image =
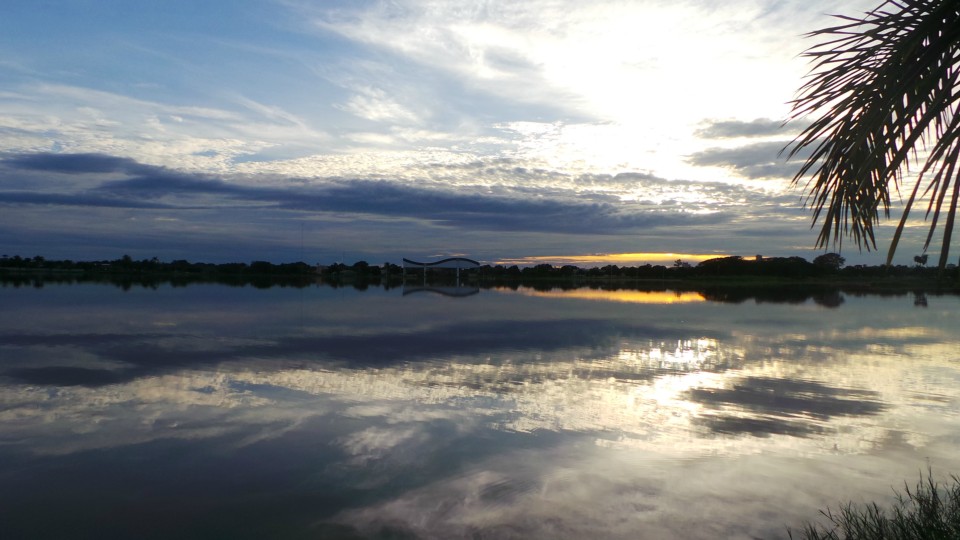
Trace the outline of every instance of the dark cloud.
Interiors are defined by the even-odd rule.
[[[657,227],[701,226],[725,221],[728,217],[720,213],[704,214],[685,213],[669,208],[618,204],[608,196],[572,198],[569,194],[538,190],[519,197],[520,190],[494,195],[463,187],[456,190],[432,189],[386,181],[358,180],[337,180],[314,186],[298,184],[287,187],[262,187],[231,183],[208,175],[184,173],[160,167],[139,164],[128,159],[88,154],[63,155],[35,154],[10,157],[1,162],[9,170],[53,171],[80,174],[123,172],[128,178],[104,181],[95,187],[69,194],[19,191],[0,192],[0,203],[132,208],[183,209],[258,205],[288,211],[341,213],[415,219],[474,230],[545,232],[572,234],[611,234]]]
[[[759,137],[782,136],[786,133],[794,132],[803,126],[793,125],[784,125],[783,121],[763,118],[759,118],[748,122],[734,120],[722,121],[714,121],[706,123],[704,127],[696,131],[695,135],[701,138],[720,138]]]
[[[37,153],[27,154],[11,155],[2,159],[0,163],[11,168],[38,171],[70,173],[99,173],[122,172],[132,174],[139,174],[159,170],[163,168],[140,164],[132,159],[92,153],[70,154]]]
[[[127,382],[120,372],[104,369],[95,369],[76,367],[56,366],[52,367],[26,368],[11,370],[3,373],[3,375],[17,381],[32,385],[83,386],[96,387]]]
[[[182,195],[209,194],[224,197],[238,197],[243,198],[252,191],[248,188],[229,184],[219,179],[212,179],[202,175],[193,175],[174,172],[159,168],[154,168],[142,174],[129,179],[105,182],[96,188],[97,192],[108,193],[125,196],[129,198],[157,198],[169,195]]]
[[[630,212],[607,202],[574,201],[533,197],[524,198],[493,196],[477,193],[430,190],[386,182],[356,181],[310,191],[297,193],[295,197],[286,197],[284,193],[276,193],[276,200],[286,208],[310,211],[331,211],[363,213],[423,219],[451,225],[490,230],[518,230],[536,232],[591,233],[597,234],[622,232],[626,229],[634,229],[661,226],[678,226],[714,223],[723,218],[716,215],[698,215],[643,209],[636,212]]]
[[[771,141],[752,144],[734,148],[714,148],[695,153],[688,157],[688,163],[699,166],[715,166],[731,168],[741,176],[752,179],[771,178],[793,178],[800,166],[800,161],[804,156],[800,155],[788,161],[786,155],[781,153],[788,141]]]
[[[55,193],[19,191],[0,191],[0,204],[58,205],[115,208],[148,209],[157,209],[174,208],[171,206],[154,202],[133,200],[126,198],[121,198],[85,193],[71,195]]]
[[[756,436],[783,434],[803,436],[819,431],[818,423],[835,417],[876,415],[887,408],[879,399],[879,393],[872,391],[832,387],[812,380],[798,380],[761,377],[747,377],[730,388],[712,389],[700,388],[689,391],[686,395],[691,400],[722,412],[729,406],[739,412],[734,415],[722,413],[705,417],[704,423],[718,433],[749,433]]]
[[[114,258],[126,253],[138,258],[186,259],[222,262],[259,258],[274,261],[306,260],[329,261],[344,257],[354,260],[392,260],[418,253],[466,252],[481,260],[580,253],[651,251],[782,253],[769,246],[808,244],[808,220],[783,220],[784,209],[800,218],[800,193],[783,196],[723,182],[670,180],[647,174],[564,174],[503,159],[457,165],[425,163],[417,180],[406,179],[237,177],[186,172],[103,155],[6,154],[0,160],[0,237],[6,237],[5,252],[75,259]],[[746,228],[757,229],[766,224],[757,237],[740,234]],[[624,200],[623,193],[637,196]]]
[[[519,322],[515,320],[459,322],[415,331],[331,335],[327,336],[281,336],[269,343],[196,348],[165,345],[161,337],[189,340],[189,336],[177,334],[162,335],[82,334],[24,334],[0,335],[0,344],[7,346],[32,347],[53,345],[76,347],[117,367],[96,369],[67,366],[41,366],[23,365],[0,371],[0,376],[25,384],[93,387],[125,382],[170,372],[186,367],[193,369],[216,363],[262,359],[262,371],[280,369],[285,365],[279,360],[310,357],[318,366],[330,363],[345,367],[387,366],[451,356],[486,358],[503,352],[538,351],[547,353],[575,348],[586,348],[597,351],[611,347],[624,336],[669,335],[671,339],[682,339],[683,335],[658,328],[639,325],[620,325],[594,319],[563,319]],[[652,377],[657,373],[609,370],[597,373],[592,370],[581,374],[585,378],[617,378],[623,380],[638,380]]]

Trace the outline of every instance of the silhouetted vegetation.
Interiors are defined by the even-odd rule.
[[[801,257],[723,257],[707,260],[695,265],[688,264],[625,266],[610,265],[588,268],[569,265],[556,266],[544,263],[528,267],[489,265],[459,270],[459,284],[481,287],[530,287],[543,290],[590,286],[638,288],[640,282],[646,290],[654,283],[669,283],[671,289],[701,290],[713,300],[737,301],[757,296],[756,289],[782,285],[803,285],[803,291],[818,290],[824,305],[839,301],[832,291],[842,286],[845,291],[888,289],[902,291],[952,291],[958,287],[958,269],[952,265],[944,272],[922,266],[844,266],[844,257],[828,252],[810,262]],[[5,255],[0,258],[0,279],[6,285],[42,287],[44,283],[102,282],[128,288],[132,286],[155,287],[164,284],[182,286],[192,283],[219,283],[236,286],[271,287],[303,287],[315,285],[392,288],[402,286],[404,282],[431,285],[450,285],[457,282],[457,270],[446,268],[411,269],[390,263],[375,265],[362,260],[349,265],[342,263],[310,265],[304,262],[280,263],[258,260],[247,263],[208,263],[183,260],[161,261],[156,258],[137,260],[125,255],[118,259],[93,261],[48,260],[42,256],[26,257]],[[776,294],[782,298],[793,294],[782,288]],[[736,292],[729,289],[738,286],[754,290]]]
[[[863,539],[892,540],[943,540],[960,538],[960,478],[952,476],[953,485],[943,486],[936,483],[928,471],[927,478],[921,477],[917,485],[912,489],[906,484],[903,493],[896,492],[896,504],[889,510],[884,510],[876,502],[866,505],[844,504],[834,511],[829,509],[820,512],[826,520],[826,524],[814,523],[807,524],[798,537],[807,540],[859,540]],[[789,538],[794,538],[792,531],[788,531]]]
[[[839,245],[843,237],[850,237],[860,248],[876,249],[874,226],[890,214],[892,195],[902,195],[905,201],[901,218],[892,238],[886,263],[890,264],[914,205],[926,206],[929,229],[923,249],[927,249],[940,232],[939,269],[946,269],[960,196],[957,162],[960,158],[960,124],[957,120],[957,87],[960,80],[960,11],[956,0],[884,1],[861,17],[838,15],[837,25],[808,33],[819,42],[804,53],[813,66],[793,102],[792,120],[810,120],[799,136],[786,148],[788,156],[804,158],[793,182],[806,187],[815,222],[821,223],[817,246]],[[908,176],[915,177],[913,190],[909,189]]]
[[[48,260],[41,256],[29,258],[4,256],[0,260],[0,274],[4,282],[16,286],[31,285],[37,287],[46,282],[57,283],[97,282],[114,284],[126,289],[135,286],[154,288],[162,284],[182,286],[192,283],[213,282],[239,286],[251,285],[263,287],[274,286],[304,286],[313,282],[315,275],[314,267],[305,263],[274,264],[262,261],[218,264],[177,260],[162,262],[156,258],[135,261],[127,254],[116,260],[78,261],[66,260]]]
[[[601,282],[661,281],[733,285],[738,284],[753,286],[782,283],[823,284],[841,284],[845,286],[907,288],[920,286],[956,287],[958,276],[957,268],[951,265],[942,275],[936,269],[912,266],[873,266],[857,265],[844,267],[845,259],[837,253],[825,253],[810,262],[801,257],[766,257],[745,258],[737,256],[715,258],[704,261],[694,266],[678,260],[669,267],[661,265],[623,266],[612,265],[590,268],[580,268],[572,265],[554,266],[543,264],[525,268],[497,266],[482,266],[478,273],[480,281],[505,284],[543,282],[581,284]]]

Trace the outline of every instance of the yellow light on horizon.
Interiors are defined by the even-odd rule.
[[[493,264],[502,265],[533,265],[546,263],[554,265],[561,265],[570,264],[575,265],[628,264],[645,264],[674,263],[677,259],[691,263],[697,263],[710,259],[729,256],[723,253],[703,254],[677,253],[617,253],[526,257],[498,260]]]
[[[540,291],[529,289],[521,289],[516,291],[526,296],[580,299],[612,302],[646,304],[673,304],[703,302],[707,300],[699,292],[682,291],[656,291],[584,289],[549,291]]]

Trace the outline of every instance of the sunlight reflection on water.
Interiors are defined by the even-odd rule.
[[[960,362],[957,338],[950,324],[960,312],[956,297],[933,298],[934,312],[901,307],[897,299],[855,298],[836,310],[808,304],[633,303],[558,293],[481,292],[465,299],[317,290],[305,291],[234,291],[198,286],[193,289],[104,299],[103,290],[61,289],[68,301],[57,302],[54,288],[43,289],[44,310],[27,308],[0,328],[0,471],[11,488],[0,499],[0,522],[21,532],[49,505],[77,505],[89,516],[72,525],[95,528],[124,504],[131,476],[144,481],[141,506],[116,524],[117,537],[132,532],[187,537],[201,533],[143,517],[152,504],[174,504],[173,511],[188,512],[194,490],[217,505],[200,522],[236,536],[276,536],[288,526],[324,536],[406,534],[412,537],[633,538],[783,537],[784,525],[816,517],[816,509],[844,497],[883,496],[928,463],[945,472],[960,470]],[[250,499],[286,505],[271,512],[236,512]],[[78,320],[73,305],[87,293],[98,307]],[[7,299],[25,306],[36,292],[0,290]],[[97,489],[92,501],[55,495],[49,489],[74,495]]]
[[[582,288],[562,291],[539,291],[531,289],[520,289],[520,293],[529,296],[552,298],[577,299],[655,305],[704,302],[706,300],[701,293],[688,291],[641,291],[625,289],[612,290]]]

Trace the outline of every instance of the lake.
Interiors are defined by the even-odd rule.
[[[942,480],[960,472],[960,297],[945,295],[876,295],[788,290],[758,295],[737,291],[466,289],[450,290],[246,287],[202,285],[119,288],[101,283],[0,288],[0,538],[175,538],[632,539],[783,538],[826,507],[848,500],[890,503],[895,489],[929,471]]]

